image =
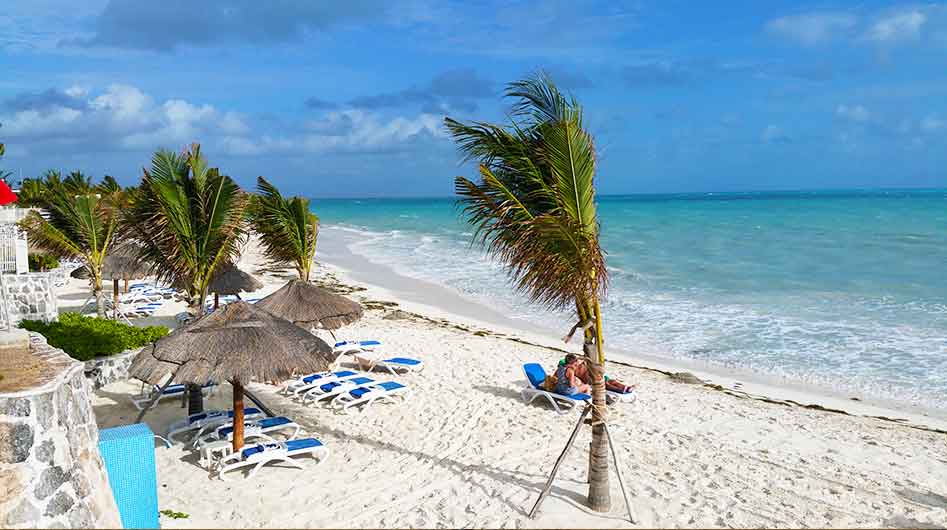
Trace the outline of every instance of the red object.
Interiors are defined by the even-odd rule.
[[[13,203],[17,201],[17,197],[16,195],[3,180],[0,180],[0,206],[4,206]]]

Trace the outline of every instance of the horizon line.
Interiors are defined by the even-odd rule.
[[[719,190],[703,191],[655,192],[628,192],[595,194],[599,197],[666,196],[709,195],[762,194],[787,194],[859,192],[863,193],[908,192],[916,193],[933,192],[947,192],[947,186],[942,187],[863,187],[841,188],[815,188],[735,190],[723,191]],[[309,200],[367,200],[390,199],[406,200],[417,199],[449,199],[457,197],[454,193],[450,195],[402,195],[350,196],[308,196]]]

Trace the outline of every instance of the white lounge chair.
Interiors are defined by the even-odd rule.
[[[376,340],[342,340],[344,341],[339,341],[334,344],[334,349],[336,353],[345,354],[374,351],[377,348],[381,346],[381,342]]]
[[[282,462],[299,469],[304,468],[291,457],[310,455],[321,464],[328,457],[328,451],[321,441],[314,438],[303,438],[284,442],[269,441],[243,448],[240,452],[225,457],[220,460],[220,467],[218,474],[221,480],[226,481],[228,472],[239,469],[252,466],[252,470],[247,474],[246,478],[252,478],[260,468],[269,463]]]
[[[290,439],[294,439],[299,433],[301,429],[299,425],[288,418],[284,417],[268,417],[266,418],[251,420],[245,420],[244,425],[244,437],[251,437],[265,435],[269,435],[270,433],[292,429],[292,434],[286,438]],[[232,422],[219,426],[211,432],[197,437],[194,443],[196,447],[219,440],[231,440],[233,437],[233,426]]]
[[[176,437],[183,433],[194,431],[196,432],[190,441],[200,436],[206,430],[220,426],[228,423],[232,423],[233,417],[233,410],[211,410],[191,415],[186,418],[172,423],[169,427],[166,437],[169,441],[176,442]],[[258,409],[250,407],[251,408],[244,408],[244,419],[252,419],[263,418],[263,413]]]
[[[309,374],[289,383],[281,392],[287,395],[290,394],[298,395],[307,391],[311,388],[325,383],[357,377],[360,373],[349,370],[340,370],[342,371],[330,372],[328,371]]]
[[[560,404],[571,408],[578,402],[586,402],[591,399],[591,395],[579,393],[568,395],[551,392],[544,390],[541,386],[545,380],[546,374],[542,366],[536,363],[523,364],[523,370],[527,380],[526,386],[521,392],[521,396],[524,401],[531,402],[537,398],[545,398],[553,407],[559,413],[567,412],[560,407]]]
[[[349,353],[354,357],[357,364],[365,370],[381,369],[395,375],[402,373],[419,372],[423,370],[424,366],[424,362],[420,360],[406,357],[390,357],[379,359],[375,356],[364,356],[359,353]]]
[[[162,392],[160,385],[150,385],[151,391],[146,395],[143,388],[141,394],[131,398],[134,405],[138,410],[142,410],[155,396],[157,392],[161,391],[161,395],[154,402],[153,406],[157,405],[161,400],[170,397],[178,397],[184,394],[186,390],[186,385],[182,384],[174,384],[166,386]],[[217,386],[214,382],[209,384],[202,386],[202,393],[206,396],[212,395],[216,392]]]
[[[302,396],[302,402],[305,404],[311,400],[314,402],[336,396],[344,392],[366,385],[374,383],[373,379],[366,377],[355,377],[353,378],[320,384],[308,389]]]
[[[406,386],[400,383],[391,381],[364,385],[347,391],[340,394],[333,399],[330,405],[333,408],[339,410],[345,410],[355,406],[364,405],[362,411],[366,410],[373,404],[378,401],[394,402],[396,397],[400,397],[404,399],[409,390]]]

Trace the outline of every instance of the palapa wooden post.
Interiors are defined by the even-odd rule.
[[[230,381],[233,387],[233,410],[234,414],[233,423],[233,440],[232,438],[233,452],[238,453],[244,444],[244,412],[243,387],[239,380],[234,380]]]
[[[113,318],[118,321],[119,315],[119,281],[116,277],[113,281]]]
[[[215,310],[219,308],[219,295],[216,291],[214,294],[214,308]]]
[[[125,278],[124,281],[124,293],[128,293],[129,289],[129,279]]]
[[[555,477],[561,464],[564,460],[569,450],[572,446],[585,418],[591,410],[591,406],[586,406],[581,414],[571,435],[564,449],[558,458],[546,483],[539,497],[528,515],[530,519],[534,518],[541,504],[551,489]]]

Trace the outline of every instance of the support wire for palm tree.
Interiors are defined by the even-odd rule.
[[[508,84],[506,96],[514,100],[511,122],[507,127],[484,122],[462,123],[447,117],[444,123],[466,159],[478,162],[479,180],[475,182],[463,177],[454,179],[463,214],[475,230],[474,238],[503,263],[517,288],[535,302],[554,309],[574,309],[584,332],[584,351],[592,383],[592,441],[590,458],[588,502],[592,509],[606,512],[610,507],[608,476],[608,439],[605,431],[606,411],[603,364],[605,360],[602,339],[600,300],[606,291],[607,277],[604,255],[599,243],[599,224],[596,212],[594,179],[596,160],[593,138],[583,126],[582,108],[575,99],[562,94],[548,77],[542,75]]]
[[[248,199],[233,180],[209,165],[198,144],[193,144],[189,150],[181,154],[160,150],[153,155],[151,169],[145,171],[140,184],[131,194],[132,199],[123,222],[128,237],[138,243],[138,259],[150,265],[152,272],[165,283],[185,286],[199,318],[204,312],[204,304],[214,272],[220,266],[233,263],[239,255],[239,248],[247,233],[246,210]],[[192,388],[189,392],[189,414],[202,411],[202,394]]]

